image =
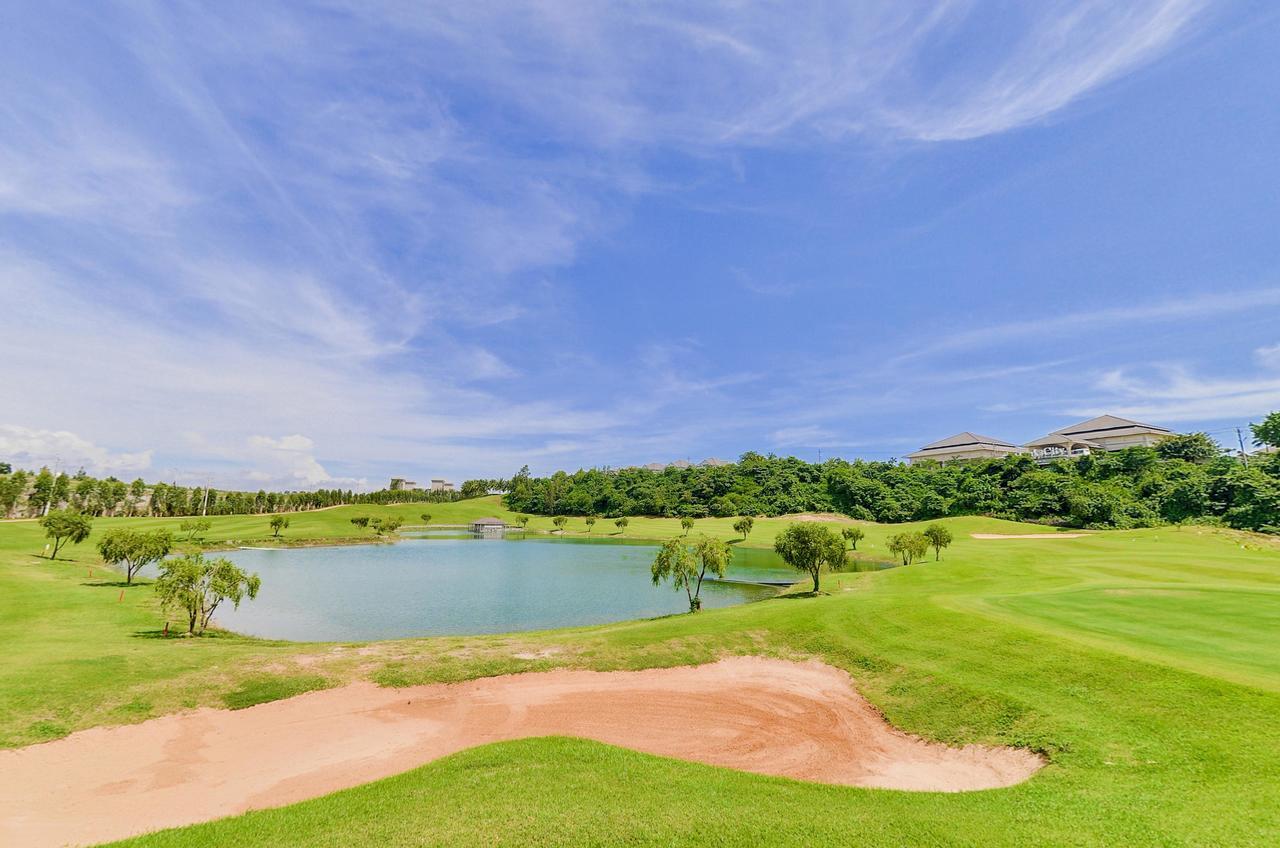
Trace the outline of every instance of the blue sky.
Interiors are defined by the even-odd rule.
[[[963,429],[1023,442],[1092,413],[1111,412],[1182,429],[1227,430],[1280,407],[1280,14],[1272,3],[1142,2],[755,3],[30,3],[16,1],[0,16],[0,458],[223,486],[369,486],[393,474],[458,478],[710,456],[734,457],[746,450],[885,459]]]

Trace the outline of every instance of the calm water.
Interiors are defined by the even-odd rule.
[[[496,633],[611,622],[687,611],[687,599],[669,586],[653,587],[649,571],[657,547],[651,544],[590,542],[580,539],[451,538],[409,539],[394,544],[269,550],[242,550],[218,554],[263,577],[258,599],[244,602],[238,610],[218,610],[218,625],[257,636],[295,640],[367,640],[429,635]],[[781,563],[771,551],[737,550],[728,578],[795,581],[798,574]],[[777,590],[759,586],[716,583],[702,586],[703,607],[721,607],[772,596]]]

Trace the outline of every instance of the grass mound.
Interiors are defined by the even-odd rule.
[[[234,689],[223,694],[222,701],[227,708],[236,710],[295,696],[307,692],[326,688],[331,684],[325,677],[317,675],[274,676],[270,675],[261,675],[244,680]]]

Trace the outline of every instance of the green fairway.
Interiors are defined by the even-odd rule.
[[[1044,528],[980,518],[947,519],[956,539],[941,560],[880,572],[824,575],[824,596],[785,598],[697,614],[537,634],[408,640],[362,646],[268,643],[225,634],[197,640],[155,638],[163,620],[146,585],[122,590],[94,564],[93,541],[67,549],[67,563],[37,558],[43,540],[33,522],[0,523],[0,692],[0,738],[11,747],[99,724],[135,721],[196,704],[237,707],[359,677],[403,685],[566,665],[604,669],[697,663],[732,653],[818,658],[849,671],[862,692],[901,728],[949,743],[984,742],[1032,747],[1051,761],[1037,777],[1011,789],[950,795],[826,787],[671,761],[576,739],[524,740],[470,750],[399,776],[293,806],[139,838],[137,845],[668,845],[1271,845],[1280,831],[1280,548],[1261,538],[1190,527],[1106,532],[1075,539],[974,540],[969,533],[1044,533]],[[434,524],[505,513],[493,498],[449,504],[343,508],[293,515],[286,540],[338,539],[372,535],[349,524],[351,515],[432,513]],[[209,540],[261,544],[270,534],[265,515],[215,518]],[[680,534],[678,519],[632,519],[627,538],[661,538]],[[858,553],[885,560],[884,539],[902,527],[868,525]],[[767,545],[786,519],[761,519],[745,545]],[[733,539],[732,519],[703,519],[693,530]],[[136,519],[130,523],[176,527],[178,520]],[[93,537],[123,521],[98,520]],[[550,529],[550,520],[535,517],[530,528]],[[601,519],[594,535],[617,530]],[[568,531],[585,533],[581,518]]]

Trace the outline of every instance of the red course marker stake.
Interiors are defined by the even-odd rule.
[[[122,602],[124,598],[124,594],[125,594],[124,590],[122,589],[119,596],[118,601],[118,602]]]

